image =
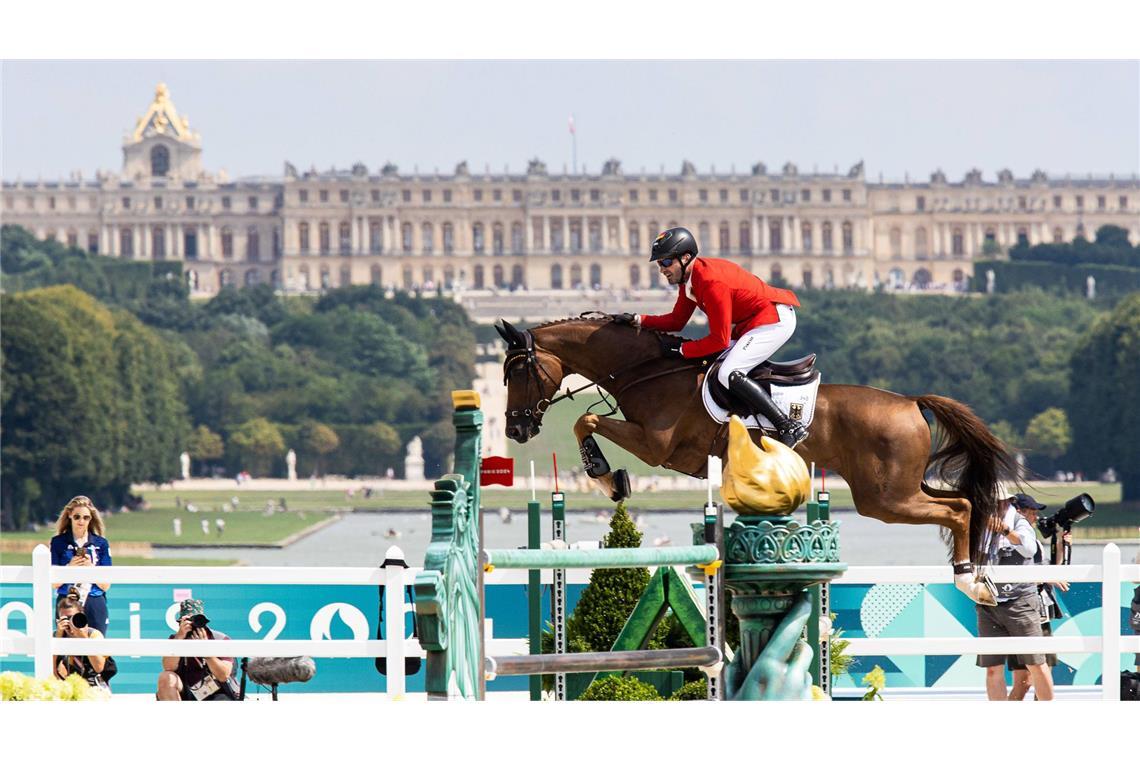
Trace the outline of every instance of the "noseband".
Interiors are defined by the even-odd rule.
[[[537,352],[532,334],[528,330],[523,332],[524,346],[508,349],[504,366],[504,385],[508,384],[510,373],[514,365],[521,361],[526,371],[525,399],[529,397],[529,390],[532,383],[537,387],[538,400],[534,406],[521,410],[508,410],[505,415],[509,418],[531,418],[539,425],[545,412],[553,402],[543,398],[543,387],[540,372],[550,381],[557,391],[559,385],[537,359]]]

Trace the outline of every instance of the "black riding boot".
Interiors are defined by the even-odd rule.
[[[729,390],[735,395],[749,405],[751,409],[767,418],[775,425],[778,439],[787,446],[793,448],[808,437],[809,433],[802,424],[789,418],[760,386],[741,371],[733,371],[729,378]]]

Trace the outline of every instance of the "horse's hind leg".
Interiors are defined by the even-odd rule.
[[[884,501],[879,499],[864,500],[859,509],[860,513],[888,523],[919,524],[934,524],[948,531],[952,538],[952,559],[955,570],[954,577],[955,585],[977,603],[984,605],[996,605],[996,590],[988,579],[976,576],[970,560],[969,528],[971,505],[967,499],[957,496],[952,492],[933,489],[923,484],[921,490],[901,500]],[[858,505],[861,501],[853,490],[853,497]]]
[[[630,495],[628,475],[625,470],[613,471],[592,434],[596,432],[649,464],[658,465],[661,461],[654,461],[655,457],[642,427],[633,423],[592,414],[584,414],[575,422],[574,431],[579,443],[585,471],[603,491],[608,496],[614,501],[621,501]]]

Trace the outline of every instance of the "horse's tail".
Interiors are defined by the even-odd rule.
[[[910,397],[922,409],[931,411],[938,424],[937,444],[928,462],[928,470],[932,468],[943,481],[951,485],[971,503],[969,530],[970,560],[977,565],[985,563],[987,524],[991,516],[1002,516],[998,506],[1001,480],[1019,480],[1019,471],[1013,456],[1005,445],[968,406],[952,399],[935,395]]]

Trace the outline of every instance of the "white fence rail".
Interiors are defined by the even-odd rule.
[[[0,566],[0,583],[32,583],[33,601],[27,635],[0,627],[0,655],[20,654],[34,657],[36,677],[49,677],[53,655],[276,657],[285,656],[388,658],[387,695],[397,697],[406,693],[404,658],[424,656],[418,640],[407,637],[404,613],[413,609],[405,600],[405,587],[413,583],[418,568],[404,567],[399,549],[389,551],[389,561],[381,568],[335,567],[124,567],[73,568],[51,566],[48,547],[36,546],[31,567]],[[205,641],[158,639],[113,639],[89,640],[55,638],[52,584],[99,581],[139,584],[252,584],[385,586],[384,640],[350,640],[276,639]],[[1102,628],[1099,636],[952,638],[852,638],[846,652],[852,655],[946,655],[1056,653],[1101,653],[1103,662],[1102,699],[1119,700],[1120,686],[1118,663],[1122,654],[1140,652],[1140,636],[1121,636],[1119,615],[1121,583],[1140,583],[1140,565],[1121,565],[1119,547],[1110,543],[1104,549],[1101,565],[996,567],[990,575],[997,582],[1100,582],[1101,588]],[[948,584],[954,581],[949,566],[864,566],[851,568],[833,584]],[[527,653],[526,639],[487,638],[488,656]],[[487,576],[488,584],[524,584],[527,572],[503,570]],[[568,571],[569,583],[585,583],[589,570]],[[543,583],[550,583],[551,571],[542,572]]]

